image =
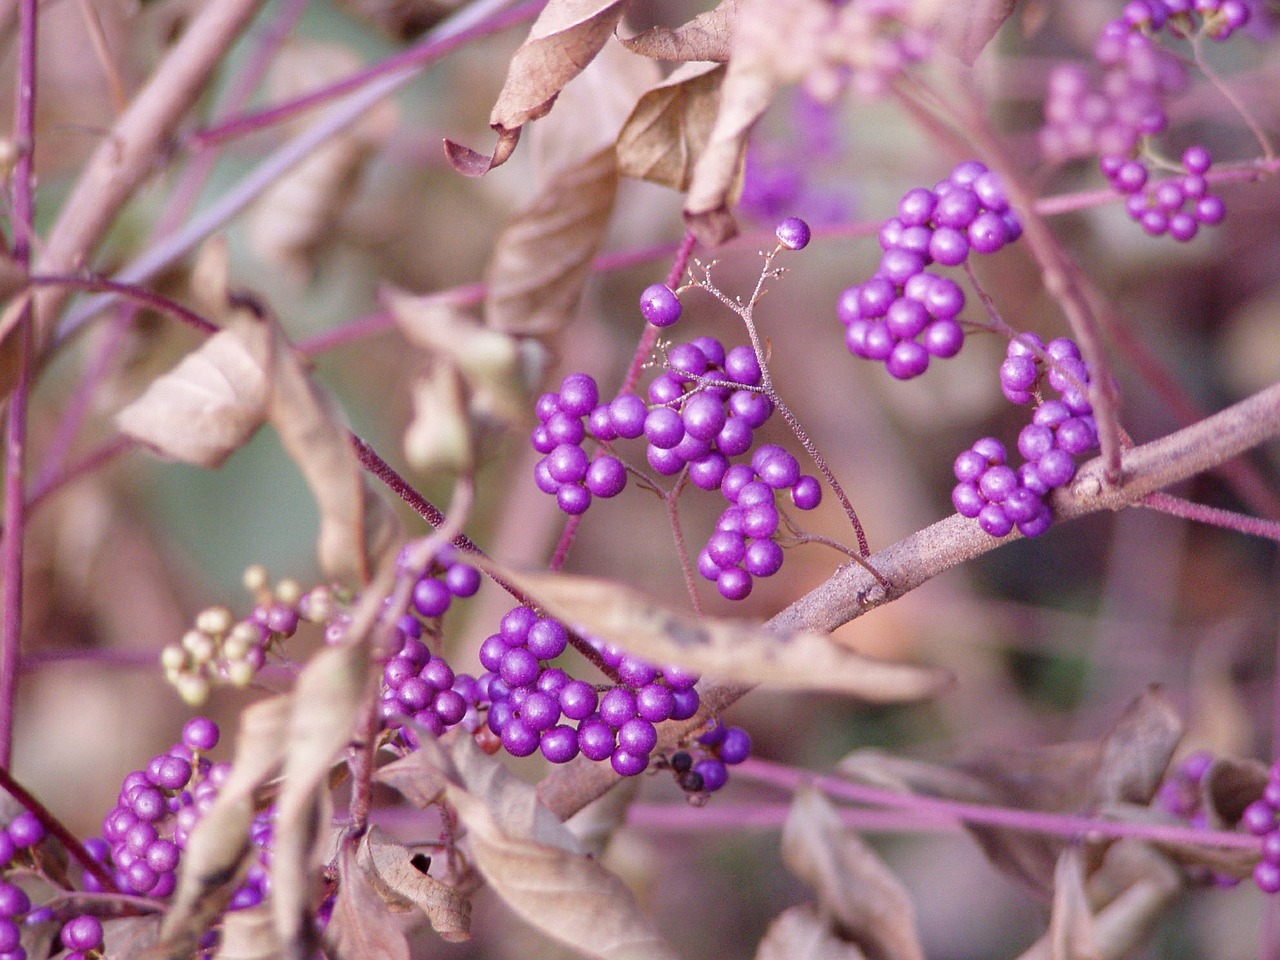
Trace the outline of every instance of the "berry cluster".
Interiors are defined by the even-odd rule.
[[[225,763],[213,764],[203,755],[218,743],[219,731],[215,722],[198,716],[185,726],[181,741],[168,751],[153,757],[144,770],[135,770],[124,778],[117,804],[104,820],[102,841],[90,841],[86,848],[98,859],[113,866],[117,883],[127,892],[161,898],[169,896],[176,887],[176,870],[191,830],[213,802],[231,767]],[[92,876],[85,876],[86,889],[97,887]]]
[[[789,489],[794,506],[809,511],[820,503],[823,489],[815,477],[801,474],[798,460],[783,448],[770,444],[757,448],[750,463],[734,464],[724,472],[720,488],[729,505],[720,516],[715,531],[698,557],[697,565],[702,577],[715,582],[721,595],[730,600],[742,600],[751,593],[754,577],[770,577],[779,570],[783,562],[783,550],[774,538],[781,520],[775,497],[778,492]]]
[[[1206,174],[1212,161],[1206,148],[1194,145],[1183,154],[1183,175],[1151,185],[1147,139],[1168,129],[1167,98],[1187,88],[1188,72],[1180,59],[1157,42],[1161,34],[1187,38],[1204,37],[1223,42],[1250,19],[1250,9],[1243,0],[1133,0],[1125,6],[1123,15],[1104,26],[1093,53],[1103,72],[1098,81],[1082,65],[1060,65],[1050,77],[1045,106],[1046,124],[1039,133],[1042,153],[1053,161],[1096,154],[1113,190],[1128,197],[1126,212],[1151,235],[1167,235],[1184,242],[1194,238],[1200,226],[1219,223],[1226,212],[1221,199],[1208,193]]]
[[[482,698],[488,701],[488,729],[499,738],[503,747],[514,756],[527,756],[539,751],[551,763],[567,763],[580,753],[592,761],[608,761],[620,776],[636,776],[647,768],[658,738],[655,725],[668,719],[683,720],[694,716],[701,702],[694,687],[696,676],[678,668],[661,669],[593,639],[588,641],[617,682],[602,688],[570,677],[565,671],[550,664],[568,647],[569,632],[558,620],[538,616],[532,609],[521,605],[506,613],[497,632],[483,642],[479,659],[488,672],[476,682]]]
[[[31,924],[38,916],[32,905],[28,894],[22,887],[8,880],[0,880],[0,955],[15,960],[25,960],[27,954],[21,943],[22,919]],[[29,858],[27,852],[45,839],[46,831],[39,819],[29,812],[24,811],[16,816],[0,833],[0,870],[7,872]]]
[[[646,454],[650,466],[661,475],[672,476],[688,466],[691,481],[701,489],[717,490],[728,466],[728,458],[748,453],[754,441],[754,431],[764,425],[774,410],[769,397],[755,388],[761,383],[762,372],[753,349],[745,344],[728,350],[714,337],[702,337],[668,348],[666,355],[666,369],[652,380],[647,390],[651,403],[643,419],[643,435],[648,442]]]
[[[466,721],[468,729],[474,730],[480,723],[476,707],[478,699],[474,678],[466,674],[456,674],[444,658],[433,655],[422,641],[423,626],[415,616],[403,616],[397,626],[398,649],[384,666],[381,710],[385,723],[394,724],[393,717],[410,716],[414,722],[438,736],[450,728]],[[417,735],[411,726],[398,730],[409,747],[417,746]]]
[[[588,509],[593,497],[609,498],[618,495],[626,486],[627,472],[619,459],[603,453],[592,460],[581,446],[589,433],[585,419],[590,417],[591,435],[601,440],[612,433],[611,406],[600,405],[597,382],[587,374],[573,373],[563,379],[559,393],[545,393],[537,400],[536,411],[541,424],[534,429],[531,440],[535,449],[545,455],[535,466],[535,482],[542,491],[556,497],[559,508],[568,515],[580,515]]]
[[[951,493],[954,506],[962,516],[976,518],[984,531],[994,537],[1004,537],[1016,526],[1025,537],[1039,536],[1050,528],[1053,516],[1045,498],[1052,490],[1070,482],[1076,471],[1076,458],[1097,446],[1097,430],[1088,396],[1090,375],[1075,343],[1064,337],[1046,344],[1036,334],[1024,333],[1012,340],[999,374],[1002,389],[1009,400],[1023,405],[1039,398],[1045,380],[1062,398],[1039,402],[1030,422],[1018,435],[1018,449],[1025,461],[1017,470],[1008,464],[1005,446],[994,438],[982,438],[957,457],[953,469],[958,482]]]
[[[684,750],[675,752],[668,762],[675,775],[678,783],[687,793],[713,792],[724,786],[728,779],[727,767],[744,762],[750,755],[752,745],[750,737],[745,730],[716,721],[710,729],[698,737],[694,748],[698,756]]]
[[[959,353],[965,336],[957,319],[966,302],[963,291],[954,281],[925,269],[931,265],[959,266],[973,253],[994,253],[1021,235],[1021,225],[1010,208],[999,178],[978,161],[967,161],[956,166],[948,177],[931,190],[918,187],[907,192],[900,202],[898,216],[887,221],[879,233],[883,254],[875,275],[865,282],[844,290],[836,310],[846,329],[846,345],[855,356],[884,362],[889,373],[897,379],[910,379],[925,373],[932,357],[949,358]]]
[[[101,921],[93,915],[83,914],[72,918],[63,924],[59,935],[62,945],[68,952],[63,955],[63,960],[87,960],[101,956],[104,944],[104,933]]]
[[[1280,893],[1280,766],[1273,766],[1261,797],[1246,807],[1242,814],[1241,823],[1248,832],[1261,838],[1262,859],[1254,869],[1254,880],[1263,892],[1271,894]]]
[[[1182,160],[1185,174],[1150,184],[1148,166],[1141,160],[1111,155],[1101,158],[1101,166],[1114,190],[1127,196],[1125,207],[1130,217],[1152,236],[1167,234],[1176,241],[1187,242],[1194,238],[1201,225],[1217,225],[1225,216],[1225,205],[1220,197],[1210,193],[1206,175],[1212,164],[1212,157],[1204,146],[1192,146],[1184,152]]]

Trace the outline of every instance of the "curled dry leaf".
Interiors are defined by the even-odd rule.
[[[331,920],[325,933],[329,955],[338,960],[410,960],[410,952],[406,938],[384,900],[378,893],[357,861],[357,855],[348,844],[344,844],[338,862],[338,890]]]
[[[278,332],[269,417],[290,457],[300,468],[319,506],[320,522],[317,550],[321,567],[327,577],[350,584],[367,584],[383,561],[393,556],[401,537],[398,520],[380,491],[373,487],[352,450],[346,419],[332,396],[311,378],[297,355]]]
[[[820,792],[805,787],[797,791],[782,836],[782,858],[791,871],[815,889],[822,911],[836,918],[844,936],[857,943],[870,960],[923,960],[924,956],[916,927],[914,907],[905,888],[856,832],[843,826],[833,806]]]
[[[685,666],[725,681],[757,684],[776,689],[813,689],[844,693],[872,702],[900,702],[920,699],[939,693],[951,683],[951,674],[939,669],[884,661],[859,655],[822,634],[810,632],[778,633],[752,622],[690,617],[666,608],[657,601],[620,584],[600,579],[556,574],[525,574],[502,569],[499,575],[527,593],[555,617],[584,633],[602,638],[652,662]]]
[[[1136,698],[1109,733],[1100,739],[1021,749],[1006,748],[982,752],[951,764],[934,764],[857,754],[840,763],[841,774],[926,795],[1018,809],[1086,815],[1113,810],[1118,803],[1149,803],[1181,735],[1181,722],[1167,699],[1155,688]],[[1055,870],[1065,841],[1057,837],[977,824],[965,825],[994,865],[1048,900],[1053,895]],[[1100,841],[1087,847],[1091,870],[1109,842]]]
[[[281,946],[276,936],[270,911],[265,905],[225,913],[220,925],[220,937],[214,960],[276,960],[281,954]]]
[[[655,930],[622,880],[581,852],[573,836],[554,814],[538,803],[535,788],[511,774],[500,760],[483,753],[470,737],[451,735],[441,739],[424,737],[414,766],[400,761],[380,771],[380,779],[393,785],[406,783],[421,797],[431,792],[417,789],[415,764],[433,767],[444,780],[444,795],[467,830],[466,840],[472,861],[492,889],[524,920],[583,955],[611,960],[675,960],[676,955]]]
[[[690,63],[679,68],[640,98],[617,138],[618,171],[621,175],[645,180],[680,191],[688,189],[692,179],[694,165],[704,152],[716,120],[726,67],[717,63]]]
[[[190,958],[210,923],[223,912],[247,866],[251,846],[248,833],[255,813],[254,792],[277,772],[284,758],[288,719],[292,704],[292,696],[278,696],[251,705],[242,714],[231,771],[211,808],[203,815],[188,840],[173,904],[165,917],[157,957]]]
[[[866,956],[855,944],[841,938],[834,930],[829,917],[820,913],[814,905],[806,903],[788,908],[774,918],[759,945],[754,960],[866,960]]]
[[[1080,849],[1070,845],[1061,852],[1055,869],[1054,890],[1048,935],[1051,960],[1100,960],[1094,928],[1094,919],[1085,888],[1085,868]]]
[[[655,63],[629,53],[619,44],[611,41],[561,93],[554,112],[532,132],[535,166],[542,184],[533,203],[508,223],[498,237],[486,272],[485,325],[517,334],[547,334],[560,328],[575,315],[594,259],[603,242],[617,192],[618,176],[614,140],[639,97],[660,78]]]
[[[405,432],[404,449],[406,460],[416,470],[425,474],[456,475],[470,473],[474,464],[471,432],[466,413],[466,404],[461,376],[452,362],[443,360],[430,364],[414,385],[412,395],[412,418]]]
[[[356,864],[391,910],[404,912],[418,908],[427,917],[433,929],[447,942],[461,942],[470,939],[471,903],[468,897],[456,888],[445,883],[415,865],[415,850],[391,840],[375,825],[361,840],[356,856]]]
[[[485,322],[498,329],[521,334],[550,334],[565,325],[575,314],[595,256],[603,241],[618,187],[616,152],[611,146],[567,170],[553,180],[532,205],[507,224],[500,235],[486,274]]]
[[[528,37],[512,58],[504,84],[490,117],[490,124],[499,138],[493,154],[487,157],[469,148],[449,141],[445,141],[446,155],[455,169],[467,176],[481,176],[506,161],[514,150],[523,125],[549,113],[561,89],[590,63],[610,38],[623,12],[624,0],[550,0],[533,25]]]
[[[163,456],[208,468],[218,467],[253,436],[266,419],[272,388],[270,376],[277,342],[271,323],[245,308],[230,313],[224,328],[150,384],[144,392],[115,416],[117,429]]]
[[[654,27],[635,36],[621,39],[622,44],[634,52],[657,60],[670,61],[705,61],[726,62],[730,56],[734,24],[740,0],[722,0],[715,8],[699,15],[677,28]]]
[[[271,871],[272,903],[278,936],[290,948],[310,929],[302,923],[308,903],[316,839],[327,819],[320,817],[329,797],[328,776],[333,763],[351,741],[361,709],[368,709],[377,671],[370,653],[371,637],[394,579],[394,564],[386,564],[373,585],[363,591],[342,644],[323,648],[298,675],[286,733],[283,776],[276,802]]]

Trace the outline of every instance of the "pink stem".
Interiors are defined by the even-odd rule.
[[[1280,542],[1280,522],[1247,516],[1236,512],[1195,503],[1163,492],[1155,492],[1148,495],[1140,502],[1142,506],[1175,516]]]

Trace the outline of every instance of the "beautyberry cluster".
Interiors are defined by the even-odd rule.
[[[1185,174],[1155,183],[1148,183],[1148,166],[1140,159],[1127,159],[1121,156],[1104,156],[1101,160],[1102,169],[1115,191],[1127,195],[1125,208],[1130,217],[1152,236],[1167,234],[1176,241],[1187,242],[1194,238],[1201,225],[1216,225],[1225,218],[1225,205],[1220,197],[1210,193],[1206,175],[1212,164],[1212,157],[1204,146],[1192,146],[1185,151],[1182,160]]]
[[[616,683],[602,687],[572,678],[563,670],[550,664],[568,647],[568,630],[556,619],[540,617],[530,607],[516,607],[503,617],[498,631],[483,642],[479,659],[488,672],[477,681],[482,698],[488,700],[488,728],[513,756],[525,757],[539,751],[551,763],[567,763],[580,753],[592,761],[608,761],[620,776],[636,776],[647,768],[658,739],[655,725],[669,719],[684,720],[694,716],[701,702],[694,687],[697,676],[678,668],[659,668],[594,639],[588,640],[606,668],[616,676]]]
[[[702,337],[670,347],[666,353],[666,369],[649,383],[648,394],[651,403],[643,419],[643,435],[648,442],[646,457],[651,467],[661,475],[672,476],[688,466],[691,481],[702,490],[718,489],[729,463],[728,458],[748,453],[754,441],[754,431],[762,427],[774,411],[770,398],[756,388],[761,383],[762,372],[753,349],[743,344],[726,351],[724,345],[714,337]],[[635,429],[630,422],[628,432]]]
[[[967,161],[956,166],[948,177],[930,189],[916,188],[906,192],[899,205],[898,216],[887,221],[879,233],[883,255],[873,278],[843,291],[836,310],[846,329],[846,345],[855,356],[884,362],[889,373],[897,379],[910,379],[925,373],[932,358],[954,357],[963,345],[964,333],[957,319],[966,302],[964,294],[957,282],[925,269],[931,265],[957,266],[966,262],[971,252],[990,254],[1021,236],[1021,225],[1011,210],[999,177],[978,161]]]
[[[605,452],[592,459],[581,446],[588,434],[586,418],[590,417],[591,435],[601,440],[612,432],[609,406],[600,405],[598,387],[593,377],[583,373],[573,373],[563,379],[559,393],[544,393],[537,402],[536,411],[541,424],[534,429],[531,440],[535,449],[545,455],[535,466],[535,482],[542,491],[556,497],[559,508],[568,515],[580,515],[588,509],[593,497],[609,498],[617,495],[625,488],[627,476],[621,461]]]
[[[27,954],[21,943],[22,922],[33,923],[39,915],[34,911],[28,894],[21,886],[6,879],[0,879],[0,956],[17,960],[26,960]],[[25,810],[16,816],[0,833],[0,870],[7,872],[31,859],[30,851],[46,837],[45,827],[36,816]]]
[[[718,520],[716,529],[699,555],[697,565],[702,577],[715,582],[721,595],[730,600],[742,600],[751,593],[754,577],[770,577],[779,570],[783,562],[783,550],[774,538],[781,520],[776,501],[777,492],[788,490],[795,506],[803,510],[814,509],[821,502],[822,488],[816,477],[801,474],[798,460],[782,447],[770,444],[756,449],[750,463],[733,464],[724,472],[720,488],[729,505]]]
[[[437,736],[469,719],[468,729],[474,730],[480,723],[476,707],[478,700],[474,677],[466,674],[456,674],[444,658],[432,654],[422,640],[423,630],[421,622],[413,615],[406,615],[397,624],[397,636],[400,646],[384,666],[381,709],[385,724],[397,727],[403,741],[411,748],[417,746],[417,734],[412,727],[398,728],[396,717],[410,717],[417,724]]]
[[[83,914],[72,918],[63,924],[59,935],[63,946],[67,951],[62,960],[87,960],[91,957],[101,956],[104,940],[104,933],[101,921],[93,915]]]
[[[1280,893],[1280,766],[1273,766],[1261,797],[1246,807],[1242,815],[1241,823],[1248,832],[1262,839],[1262,860],[1254,869],[1254,880],[1263,892],[1271,894]]]
[[[1220,198],[1209,193],[1206,175],[1212,160],[1207,149],[1194,145],[1183,154],[1181,176],[1152,184],[1147,140],[1165,131],[1170,124],[1165,101],[1188,86],[1187,70],[1181,59],[1158,43],[1161,35],[1226,41],[1250,19],[1250,9],[1243,0],[1131,0],[1120,17],[1106,24],[1094,48],[1094,58],[1103,69],[1100,79],[1078,64],[1059,66],[1050,77],[1045,106],[1046,124],[1040,132],[1041,149],[1047,158],[1059,161],[1096,154],[1112,188],[1127,197],[1126,212],[1151,235],[1167,235],[1184,242],[1194,238],[1200,226],[1220,223],[1226,211]]]
[[[668,762],[676,777],[678,784],[688,793],[713,792],[724,786],[728,779],[728,766],[739,764],[749,757],[752,745],[750,737],[745,730],[716,721],[709,730],[697,737],[693,753],[687,750],[676,751]]]
[[[144,770],[136,770],[125,776],[116,806],[104,818],[103,840],[86,844],[91,854],[113,868],[117,884],[127,892],[159,898],[168,897],[176,887],[176,871],[191,830],[213,802],[231,767],[225,763],[214,764],[203,755],[217,744],[220,732],[214,721],[197,716],[184,727],[182,740],[168,751],[153,757]],[[86,890],[98,887],[91,875],[85,877]]]
[[[1076,473],[1076,457],[1098,446],[1097,429],[1088,395],[1090,375],[1075,343],[1064,337],[1046,344],[1036,334],[1024,333],[1012,340],[999,374],[1003,392],[1013,403],[1026,404],[1041,397],[1045,381],[1062,398],[1039,401],[1031,421],[1018,435],[1018,450],[1026,461],[1015,470],[1008,462],[1006,447],[994,438],[982,438],[956,458],[953,471],[958,482],[952,493],[953,504],[962,516],[976,518],[984,531],[994,537],[1004,537],[1016,526],[1025,537],[1039,536],[1050,528],[1053,516],[1045,497],[1055,488],[1068,484]]]

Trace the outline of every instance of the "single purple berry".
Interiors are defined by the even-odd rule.
[[[578,726],[578,745],[582,754],[590,760],[599,762],[610,758],[614,752],[616,744],[615,730],[599,719],[585,721]]]
[[[75,917],[65,923],[60,934],[63,946],[71,950],[89,951],[97,949],[103,945],[103,928],[101,922],[97,917],[87,914]],[[15,947],[2,947],[6,950],[11,950]]]
[[[184,726],[182,737],[183,742],[193,750],[200,751],[207,751],[213,749],[218,742],[220,734],[218,726],[213,720],[202,717],[195,717]]]
[[[611,755],[611,765],[616,773],[624,777],[638,776],[647,768],[649,759],[647,754],[638,754],[619,748]]]
[[[678,322],[682,313],[682,305],[676,293],[665,284],[652,284],[643,291],[640,298],[640,310],[645,320],[656,327],[666,327]]]
[[[724,763],[720,760],[708,758],[700,761],[694,766],[693,771],[701,777],[703,785],[702,789],[708,792],[714,792],[722,788],[728,782],[728,772]]]
[[[431,618],[442,616],[449,608],[452,597],[445,583],[432,577],[425,577],[416,583],[413,592],[413,604],[418,613],[425,617]]]
[[[504,725],[501,735],[502,745],[512,756],[519,757],[529,756],[538,749],[540,742],[539,733],[529,724],[517,716]]]
[[[780,222],[776,229],[776,236],[780,244],[787,249],[797,251],[807,246],[811,238],[811,231],[809,225],[802,219],[795,217],[789,217]]]
[[[982,529],[992,537],[1000,538],[1006,536],[1012,531],[1014,524],[1002,507],[995,503],[989,503],[978,513],[978,522]]]
[[[822,497],[822,486],[815,476],[801,475],[793,486],[791,492],[793,502],[800,510],[812,510],[820,504]]]
[[[557,764],[567,763],[576,757],[579,751],[579,735],[577,730],[567,725],[556,725],[543,732],[540,741],[540,748],[543,755],[549,762]]]
[[[726,731],[725,736],[719,747],[719,756],[722,762],[729,765],[734,765],[744,762],[750,755],[752,743],[750,736],[745,730],[735,727],[729,727]]]
[[[594,497],[611,498],[622,492],[626,485],[627,479],[626,470],[621,461],[611,455],[601,455],[591,462],[585,477],[585,487]]]
[[[744,569],[754,577],[768,577],[773,575],[781,568],[784,558],[782,548],[774,541],[770,539],[755,539],[747,546],[742,564]]]
[[[654,682],[642,686],[636,693],[637,708],[638,716],[651,723],[659,723],[670,718],[675,709],[675,695],[671,689],[663,684]]]
[[[598,387],[593,377],[584,373],[573,373],[564,378],[559,393],[559,406],[561,411],[571,417],[586,417],[599,403]]]

